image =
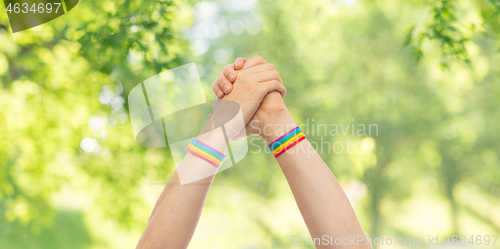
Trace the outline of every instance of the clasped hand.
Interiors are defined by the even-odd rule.
[[[247,134],[232,134],[236,137],[256,135],[260,135],[265,139],[263,132],[267,125],[274,125],[280,116],[287,115],[288,111],[283,101],[286,93],[286,89],[280,76],[272,64],[268,63],[258,55],[250,59],[238,58],[234,64],[228,64],[213,83],[212,88],[218,99],[214,102],[215,116],[220,108],[217,107],[219,99],[233,101],[239,104],[243,115],[244,122],[246,126],[241,132]]]

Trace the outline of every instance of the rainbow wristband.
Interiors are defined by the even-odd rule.
[[[226,157],[225,155],[221,153],[209,146],[194,138],[193,137],[190,143],[187,148],[187,151],[205,161],[211,164],[217,168],[219,168]]]
[[[275,157],[276,158],[306,138],[300,127],[297,126],[297,127],[286,133],[269,145],[269,147]]]

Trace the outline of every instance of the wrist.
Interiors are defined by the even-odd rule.
[[[206,132],[204,132],[198,136],[198,140],[206,144],[220,152],[224,154],[227,147],[227,144],[225,136],[223,131],[221,127],[220,127],[213,130]]]
[[[293,118],[286,108],[285,110],[277,112],[270,116],[265,120],[261,123],[259,135],[265,140],[268,145],[284,134],[291,130],[297,126]]]
[[[220,100],[215,108],[214,112],[210,119],[210,120],[205,129],[211,130],[217,128],[222,129],[223,132],[228,140],[229,141],[234,137],[240,133],[245,127],[245,123],[243,111],[240,107],[240,105],[233,101],[224,100]]]

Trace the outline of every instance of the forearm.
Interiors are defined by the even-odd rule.
[[[138,244],[137,248],[166,248],[167,244],[171,248],[187,248],[194,233],[202,211],[205,200],[214,177],[213,175],[198,181],[184,185],[180,184],[177,172],[175,172],[166,187],[167,193],[150,220]]]
[[[187,248],[192,237],[201,214],[205,200],[217,170],[214,166],[208,164],[201,159],[188,152],[174,173],[164,189],[154,208],[146,228],[138,244],[137,248],[165,248],[167,244],[171,248]],[[213,132],[209,132],[201,135],[197,138],[202,142],[221,152],[225,152],[227,146],[221,130],[216,130]],[[201,180],[192,181],[190,180],[201,178]]]
[[[335,238],[357,238],[358,235],[364,236],[364,233],[349,201],[343,190],[334,175],[319,155],[307,140],[303,140],[293,147],[278,157],[277,160],[290,186],[292,192],[306,224],[312,237],[321,239],[323,235],[332,236]],[[272,142],[287,131],[296,127],[294,120],[288,112],[274,117],[263,129],[263,137],[268,144]],[[327,246],[317,245],[317,248],[329,247]],[[363,247],[363,245],[351,246],[358,248]],[[286,127],[284,131],[282,127]]]

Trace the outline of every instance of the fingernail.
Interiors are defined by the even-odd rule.
[[[228,74],[229,80],[232,80],[234,76],[233,74]]]
[[[227,93],[228,93],[228,92],[230,88],[228,85],[225,85],[223,88],[224,92]]]
[[[239,64],[239,62],[235,62],[235,66],[236,68]]]
[[[220,89],[219,91],[218,89],[217,96],[219,96],[219,97],[223,95],[223,93]]]

